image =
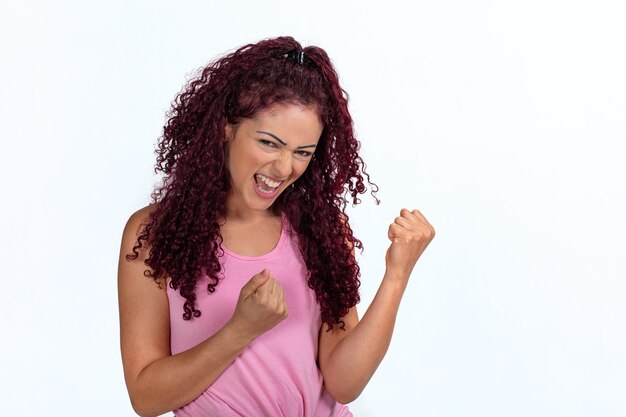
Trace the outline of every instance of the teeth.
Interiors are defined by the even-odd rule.
[[[277,182],[269,180],[269,179],[261,174],[256,174],[257,178],[258,179],[262,181],[270,187],[275,188],[279,186],[282,182]]]

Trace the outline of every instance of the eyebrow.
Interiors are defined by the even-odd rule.
[[[255,132],[265,134],[270,136],[279,142],[284,146],[285,146],[288,144],[275,135],[269,132],[265,131],[257,131]],[[307,148],[314,148],[318,145],[314,144],[309,145],[300,146],[296,149]]]

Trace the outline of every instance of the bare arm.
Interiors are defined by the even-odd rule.
[[[172,356],[169,345],[169,307],[164,283],[159,287],[153,280],[144,276],[146,254],[141,252],[135,261],[126,261],[125,255],[131,253],[140,225],[146,218],[146,209],[141,209],[129,219],[123,234],[118,273],[118,284],[121,350],[126,384],[134,410],[141,416],[156,416],[180,407],[192,401],[214,382],[248,345],[254,339],[286,316],[286,308],[278,314],[259,314],[259,305],[266,301],[263,297],[265,288],[276,290],[275,284],[267,272],[264,276],[255,275],[243,289],[233,317],[222,329],[200,344],[186,351]],[[255,317],[256,321],[252,324],[248,317]],[[257,325],[264,319],[262,326]]]
[[[355,309],[351,310],[343,319],[346,324],[346,331],[337,328],[327,334],[323,328],[320,333],[319,363],[327,389],[336,400],[345,404],[357,398],[370,380],[386,353],[390,343],[400,303],[410,275],[415,263],[434,235],[434,230],[421,215],[405,211],[401,213],[405,220],[398,218],[390,228],[389,237],[392,243],[386,257],[387,268],[381,284],[373,301],[360,322]]]

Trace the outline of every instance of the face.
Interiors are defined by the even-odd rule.
[[[293,104],[277,104],[249,119],[242,120],[238,125],[226,125],[226,136],[228,151],[227,166],[231,179],[231,187],[226,206],[229,211],[236,211],[243,214],[250,210],[268,210],[277,197],[303,174],[310,162],[322,132],[323,126],[316,111],[312,108]]]

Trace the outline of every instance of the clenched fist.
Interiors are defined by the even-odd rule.
[[[422,214],[416,209],[412,211],[402,208],[400,214],[390,226],[388,230],[388,237],[392,242],[386,253],[385,259],[387,270],[393,277],[402,280],[405,285],[418,259],[435,236],[435,230]]]
[[[238,301],[231,322],[246,335],[252,338],[256,338],[272,328],[287,317],[288,313],[284,297],[283,289],[275,278],[271,277],[269,271],[267,268],[255,275],[242,287]]]

